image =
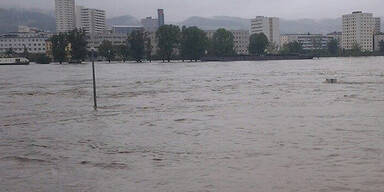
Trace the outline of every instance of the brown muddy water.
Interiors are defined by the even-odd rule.
[[[57,191],[62,192],[110,192],[130,191],[137,192],[169,191],[196,192],[214,191],[221,192],[307,192],[311,191],[326,192],[384,192],[384,57],[370,57],[366,58],[333,58],[316,60],[208,63],[96,64],[99,110],[92,110],[91,65],[58,65],[0,66],[0,191],[35,192]],[[325,78],[338,78],[338,84],[324,84]]]

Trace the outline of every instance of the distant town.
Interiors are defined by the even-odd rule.
[[[198,60],[205,56],[264,55],[290,55],[335,56],[355,56],[384,55],[384,35],[381,31],[381,21],[379,17],[374,17],[374,14],[357,11],[342,16],[342,30],[327,34],[313,34],[309,33],[299,34],[281,34],[279,18],[273,17],[257,16],[250,20],[250,30],[232,30],[228,29],[210,30],[202,30],[195,27],[189,33],[186,29],[194,26],[177,26],[176,32],[171,28],[167,28],[165,9],[157,9],[157,19],[150,16],[141,19],[141,25],[136,26],[120,25],[106,26],[106,11],[82,6],[76,6],[75,0],[55,0],[56,33],[52,33],[28,26],[19,26],[18,31],[0,35],[0,57],[27,57],[31,60],[38,62],[58,61],[63,62],[74,60],[85,60],[91,57],[90,51],[94,51],[97,60],[134,60],[139,61],[157,59],[168,60],[175,59]],[[82,39],[71,38],[74,41],[66,41],[65,45],[61,47],[63,53],[59,56],[59,34],[69,34],[62,39],[66,39],[73,30],[72,36],[76,37],[81,33],[85,37],[83,45],[74,45]],[[75,57],[71,55],[76,49],[81,50],[81,46],[87,51],[80,51],[85,54]],[[201,30],[205,35],[192,43],[193,39]],[[226,32],[230,33],[228,42],[223,42]],[[217,51],[227,45],[229,51]],[[167,48],[163,46],[167,41],[172,41]],[[166,34],[173,34],[174,38],[166,37]],[[135,40],[133,33],[140,32]],[[200,52],[195,56],[190,52]],[[163,26],[163,33],[158,33]],[[195,44],[201,41],[198,48]]]

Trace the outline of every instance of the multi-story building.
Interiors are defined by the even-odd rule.
[[[374,20],[374,34],[379,34],[381,31],[381,18],[379,17],[375,17]]]
[[[378,34],[374,36],[374,51],[380,51],[380,42],[383,41],[384,43],[384,34]]]
[[[158,9],[158,26],[160,27],[164,25],[165,24],[164,11],[163,9]]]
[[[106,33],[102,34],[96,34],[93,36],[88,38],[87,40],[88,44],[87,45],[88,50],[91,50],[91,48],[98,48],[104,40],[105,41],[110,41],[114,46],[121,45],[125,44],[128,38],[128,34],[118,33]]]
[[[13,33],[3,34],[5,35],[0,35],[0,53],[4,53],[10,50],[14,51],[16,53],[22,53],[26,50],[29,53],[45,53],[46,51],[46,40],[50,39],[50,34],[49,34],[45,32],[12,32]]]
[[[75,0],[55,0],[55,6],[56,26],[56,31],[59,32],[66,32],[70,31],[74,29],[76,25],[75,8]]]
[[[143,26],[145,31],[150,32],[154,32],[158,29],[159,25],[158,19],[156,19],[151,17],[147,17],[141,20],[142,27]]]
[[[136,26],[120,25],[115,25],[112,27],[112,31],[113,33],[124,34],[129,34],[133,32],[133,31],[140,30],[144,30],[143,26]]]
[[[267,37],[269,41],[274,43],[277,46],[279,46],[280,40],[280,29],[279,18],[274,17],[270,17],[258,16],[256,18],[252,19],[251,20],[251,27],[250,31],[251,35],[253,34],[260,33],[264,33]]]
[[[86,8],[82,6],[77,6],[76,9],[76,27],[84,30],[87,34],[87,35],[92,36],[97,34],[104,33],[106,29],[106,12],[103,10],[94,9]]]
[[[249,53],[249,41],[250,35],[249,31],[245,30],[228,30],[233,34],[234,38],[234,48],[235,52],[239,55],[248,55]],[[208,30],[204,31],[206,32],[208,38],[211,39],[216,31],[214,30]]]
[[[358,11],[351,14],[343,15],[342,20],[342,25],[343,30],[342,35],[342,47],[347,50],[351,49],[356,45],[360,46],[362,50],[367,51],[373,51],[373,44],[374,24],[373,13],[365,13]]]
[[[311,34],[307,33],[309,34],[285,34],[281,35],[281,39],[280,46],[284,46],[286,44],[297,41],[298,42],[301,44],[304,50],[314,50],[327,49],[327,45],[330,40],[331,40],[331,37],[325,36],[321,34]]]

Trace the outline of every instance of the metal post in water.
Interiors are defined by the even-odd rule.
[[[94,105],[94,109],[97,110],[97,106],[96,87],[95,71],[94,60],[94,49],[92,49],[92,65],[93,81],[93,91]]]

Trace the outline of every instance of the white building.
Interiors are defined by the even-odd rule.
[[[104,40],[105,41],[109,41],[113,44],[112,45],[116,46],[125,44],[128,38],[128,36],[127,34],[111,33],[105,33],[103,34],[95,34],[94,36],[87,39],[88,44],[87,45],[89,50],[91,50],[92,47],[98,48]]]
[[[374,38],[374,51],[380,51],[380,46],[379,46],[381,41],[384,41],[384,34],[379,34],[381,35],[375,35]]]
[[[332,39],[332,37],[321,35],[323,34],[311,34],[307,33],[309,34],[285,34],[281,35],[281,39],[280,46],[284,46],[286,44],[297,41],[301,44],[304,50],[314,50],[327,49],[328,42]]]
[[[375,17],[374,20],[374,34],[379,34],[381,31],[381,18],[379,17]]]
[[[159,23],[158,19],[156,19],[151,17],[147,17],[141,20],[142,27],[143,26],[145,31],[152,32],[153,32],[157,31],[159,24]]]
[[[26,50],[30,53],[40,53],[42,54],[46,52],[46,40],[48,40],[50,36],[50,34],[43,32],[32,32],[28,33],[22,32],[14,32],[8,34],[0,35],[0,53],[4,53],[11,49],[15,52],[18,53],[23,53],[25,49]]]
[[[74,29],[76,25],[75,8],[75,0],[55,0],[55,6],[56,26],[56,31],[59,32],[66,32],[70,31]]]
[[[228,30],[233,34],[234,38],[234,48],[235,52],[239,55],[248,55],[249,53],[249,40],[250,36],[249,31],[245,30]],[[206,34],[209,39],[212,39],[214,34],[217,31],[215,30],[205,30]]]
[[[280,42],[280,29],[279,18],[274,17],[270,17],[258,16],[254,19],[251,19],[251,25],[250,34],[263,33],[266,35],[269,41],[274,43],[277,46],[279,46]]]
[[[342,47],[347,50],[349,50],[353,48],[355,44],[359,45],[363,51],[373,51],[373,44],[374,24],[373,13],[362,13],[360,10],[351,14],[343,15],[342,20],[343,27],[342,38]]]
[[[106,29],[106,12],[103,10],[94,9],[86,8],[82,6],[77,6],[76,9],[76,27],[80,29],[83,29],[88,35],[92,36],[97,34],[104,33]]]

